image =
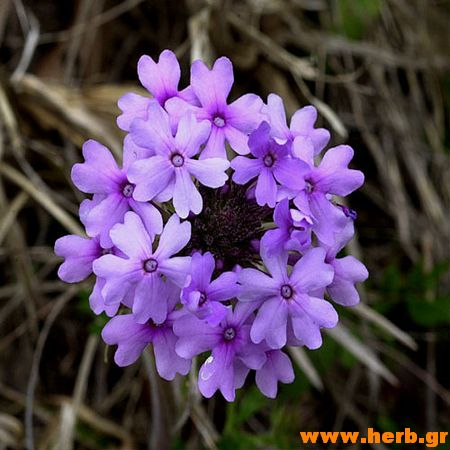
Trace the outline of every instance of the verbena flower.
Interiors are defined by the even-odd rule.
[[[309,105],[295,112],[288,127],[282,98],[270,93],[266,104],[255,94],[246,94],[234,101],[228,101],[234,79],[231,61],[220,57],[209,70],[201,60],[192,63],[190,85],[179,90],[180,68],[174,53],[164,50],[157,62],[146,55],[138,63],[139,78],[153,98],[127,94],[118,101],[123,112],[117,123],[126,132],[121,169],[107,148],[92,140],[83,145],[84,162],[74,166],[71,177],[78,189],[93,196],[81,202],[80,217],[89,238],[70,235],[57,240],[54,251],[65,260],[59,269],[59,277],[67,282],[79,282],[94,274],[95,282],[89,302],[93,311],[112,317],[101,334],[108,345],[116,345],[115,360],[121,367],[135,362],[149,344],[153,349],[158,373],[167,380],[190,372],[192,358],[199,358],[198,388],[208,398],[219,390],[228,401],[234,401],[236,390],[243,386],[248,374],[254,369],[256,385],[265,396],[275,398],[279,384],[294,381],[293,365],[284,349],[288,346],[304,346],[313,350],[322,344],[321,329],[335,327],[339,316],[329,300],[340,306],[355,306],[360,299],[354,284],[367,279],[367,268],[353,256],[342,254],[354,233],[355,213],[340,200],[362,185],[363,173],[348,167],[354,153],[350,147],[341,145],[324,152],[321,161],[316,162],[331,137],[327,130],[315,127],[317,111]]]
[[[228,308],[222,303],[236,297],[239,291],[239,286],[237,283],[237,274],[233,272],[223,272],[216,280],[210,281],[216,266],[216,263],[211,253],[208,252],[203,255],[196,253],[192,256],[191,269],[186,281],[186,284],[181,294],[181,301],[186,307],[191,312],[209,324],[214,326],[220,323],[224,319],[227,314]]]
[[[219,389],[228,401],[233,401],[235,397],[235,390],[243,385],[246,377],[250,369],[260,369],[266,360],[266,356],[263,348],[253,343],[250,339],[250,332],[253,310],[246,305],[241,304],[236,305],[234,311],[229,307],[225,319],[216,326],[212,326],[194,316],[187,314],[181,317],[175,322],[174,331],[179,338],[176,347],[177,354],[185,358],[191,358],[207,351],[211,353],[200,368],[198,381],[200,392],[206,397],[210,397]]]
[[[297,191],[294,200],[296,207],[311,218],[313,222],[313,230],[319,239],[332,246],[338,235],[343,229],[347,222],[347,218],[342,209],[330,201],[330,196],[334,195],[345,197],[361,186],[364,181],[364,176],[361,171],[349,169],[348,165],[353,157],[353,148],[343,145],[328,149],[318,167],[315,167],[311,155],[305,155],[304,149],[298,147],[294,139],[293,148],[297,155],[302,154],[305,161],[310,164],[310,170],[304,175],[305,187],[301,190]]]
[[[264,245],[269,256],[286,251],[296,251],[300,253],[310,247],[311,243],[311,235],[312,219],[306,215],[294,208],[290,208],[288,199],[284,199],[278,203],[275,209],[273,217],[276,228],[267,231],[262,238],[262,244]]]
[[[220,157],[226,159],[226,151],[225,142],[228,142],[232,149],[241,155],[249,152],[248,143],[248,136],[259,124],[264,117],[261,112],[262,100],[254,94],[248,94],[244,95],[230,104],[226,103],[234,81],[232,63],[228,58],[222,57],[217,60],[210,71],[201,60],[195,61],[191,68],[191,87],[199,102],[199,106],[179,98],[173,98],[166,103],[167,111],[177,117],[190,110],[194,112],[198,120],[208,120],[211,124],[211,133],[200,158]]]
[[[173,256],[185,247],[190,238],[191,227],[188,222],[180,223],[178,216],[174,215],[169,219],[160,237],[157,249],[153,251],[153,239],[138,215],[130,211],[125,217],[123,224],[116,224],[110,233],[113,242],[117,248],[123,252],[125,258],[112,255],[105,255],[94,262],[94,273],[106,281],[102,291],[106,304],[117,304],[122,301],[130,290],[134,289],[134,297],[132,305],[133,312],[136,322],[145,323],[150,319],[159,324],[167,318],[168,305],[160,295],[160,291],[166,283],[172,283],[181,288],[189,271],[191,258],[187,256]]]
[[[181,73],[179,64],[175,54],[169,50],[164,50],[159,57],[158,62],[155,62],[149,55],[144,55],[139,59],[138,66],[138,74],[141,84],[148,90],[152,97],[146,97],[133,93],[127,93],[120,98],[118,102],[118,107],[122,110],[122,114],[117,118],[117,125],[124,131],[128,131],[132,121],[138,117],[145,119],[147,116],[147,108],[152,101],[157,101],[162,107],[168,99],[175,97],[179,97],[195,104],[196,98],[189,86],[181,91],[178,89]]]
[[[308,169],[308,165],[299,159],[291,157],[290,152],[290,145],[286,143],[282,145],[278,144],[270,135],[270,125],[266,122],[262,122],[260,126],[249,136],[248,143],[251,153],[255,158],[250,159],[242,156],[237,156],[232,160],[231,165],[234,171],[233,176],[233,181],[238,184],[245,184],[257,177],[255,195],[257,203],[262,206],[267,205],[273,208],[276,204],[278,188],[278,184],[288,188],[299,190],[303,189],[305,184],[303,175]]]
[[[138,213],[147,226],[151,233],[160,233],[163,225],[161,215],[153,204],[137,201],[133,196],[135,186],[127,176],[127,172],[135,157],[128,151],[124,151],[124,161],[123,170],[118,167],[111,153],[107,148],[95,141],[89,140],[83,145],[83,155],[86,161],[81,164],[75,164],[72,170],[72,180],[79,190],[86,193],[94,194],[95,202],[85,207],[83,223],[86,227],[87,234],[92,237],[99,236],[100,242],[103,247],[111,247],[112,243],[109,233],[112,226],[123,221],[124,216],[126,212],[132,210]]]
[[[287,341],[287,328],[289,320],[295,337],[310,349],[318,348],[322,343],[320,328],[332,328],[337,324],[338,318],[337,313],[330,303],[321,298],[314,297],[314,292],[331,284],[333,277],[333,270],[331,266],[325,263],[325,251],[321,248],[312,248],[306,252],[292,268],[292,273],[288,275],[287,270],[288,253],[284,252],[279,256],[271,258],[266,255],[263,248],[261,253],[262,259],[270,274],[251,268],[243,269],[239,274],[238,280],[242,287],[238,298],[242,301],[260,301],[261,304],[251,330],[251,335],[253,342],[259,343],[265,340],[271,349],[279,349],[285,346]]]
[[[143,324],[136,323],[135,319],[132,314],[117,315],[103,328],[102,337],[107,344],[118,346],[114,359],[118,366],[126,366],[135,362],[139,357],[144,349],[151,343],[153,347],[157,371],[165,380],[172,380],[177,373],[185,375],[190,371],[191,361],[178,356],[175,350],[177,339],[173,332],[173,324],[177,316],[175,308],[179,298],[179,289],[169,284],[165,284],[159,293],[161,297],[168,304],[168,313],[164,322],[157,324],[151,321]]]
[[[201,212],[203,205],[203,200],[191,177],[195,177],[202,185],[214,188],[220,187],[224,185],[228,177],[225,172],[229,166],[229,162],[221,158],[214,158],[199,160],[193,159],[199,152],[201,146],[210,135],[210,125],[208,121],[197,122],[193,114],[186,113],[181,119],[175,137],[172,133],[167,112],[157,104],[151,104],[148,108],[148,116],[147,120],[137,119],[131,124],[131,136],[135,143],[142,147],[153,149],[156,155],[136,161],[130,168],[128,172],[129,179],[136,185],[133,196],[140,201],[152,200],[163,192],[167,193],[164,199],[172,199],[175,210],[180,217],[186,218],[191,210],[195,215]]]
[[[265,110],[270,119],[272,127],[271,135],[282,141],[292,141],[296,140],[297,147],[301,147],[314,155],[318,155],[323,150],[330,140],[330,135],[329,131],[323,128],[313,128],[317,118],[317,111],[314,107],[309,105],[302,108],[295,112],[290,123],[290,127],[287,126],[286,116],[282,98],[275,94],[269,94],[267,104]]]

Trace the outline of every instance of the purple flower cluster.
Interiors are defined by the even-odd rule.
[[[115,362],[122,367],[133,363],[150,343],[153,349],[158,373],[167,380],[189,373],[193,357],[202,358],[197,384],[204,397],[210,397],[218,390],[231,402],[251,370],[256,371],[256,384],[263,394],[274,399],[279,384],[294,381],[292,362],[283,350],[288,346],[303,346],[314,350],[322,345],[321,328],[334,328],[339,318],[333,303],[348,307],[360,302],[355,284],[368,278],[366,267],[353,257],[339,254],[354,235],[355,212],[337,202],[361,186],[364,180],[362,172],[348,168],[354,151],[344,144],[330,149],[320,156],[330,138],[328,130],[314,127],[318,112],[310,105],[295,112],[288,127],[282,98],[270,93],[266,104],[255,94],[246,94],[231,102],[227,101],[234,81],[231,60],[220,57],[210,70],[201,60],[191,65],[190,86],[179,91],[180,67],[174,53],[165,49],[157,62],[145,55],[138,62],[139,79],[151,95],[144,97],[130,93],[118,100],[122,113],[116,122],[126,132],[121,169],[107,148],[92,140],[83,145],[84,162],[74,165],[71,178],[78,189],[93,196],[81,203],[80,216],[88,237],[66,236],[56,241],[55,253],[65,259],[58,272],[61,279],[72,284],[95,274],[95,284],[89,301],[93,312],[111,317],[101,333],[106,344],[116,345]]]

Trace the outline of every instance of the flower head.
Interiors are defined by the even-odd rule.
[[[286,346],[304,346],[313,350],[322,344],[321,329],[336,327],[339,315],[326,296],[340,306],[352,306],[360,300],[355,285],[367,278],[367,269],[355,257],[341,253],[353,235],[356,213],[335,197],[345,197],[363,184],[363,173],[348,167],[353,155],[351,147],[339,146],[328,150],[319,162],[319,156],[329,139],[329,131],[315,127],[317,112],[311,105],[297,110],[288,125],[282,99],[274,94],[269,95],[267,106],[255,94],[247,94],[230,103],[228,99],[233,83],[232,61],[224,57],[218,59],[210,70],[201,60],[192,63],[190,86],[179,91],[180,67],[173,52],[164,51],[157,60],[145,55],[138,62],[139,79],[153,98],[127,94],[118,101],[123,113],[118,119],[119,126],[128,133],[124,140],[123,165],[119,167],[110,151],[96,141],[88,141],[83,147],[84,162],[75,165],[72,171],[73,182],[81,191],[93,195],[80,204],[80,218],[89,237],[65,236],[55,243],[55,252],[64,259],[58,275],[67,282],[79,282],[94,273],[95,281],[89,301],[94,314],[105,313],[112,318],[103,329],[102,336],[107,345],[117,345],[114,359],[120,367],[134,363],[148,345],[152,345],[158,373],[170,381],[177,374],[186,375],[191,369],[191,358],[199,358],[198,388],[208,398],[219,390],[227,401],[233,401],[251,370],[255,371],[255,383],[264,395],[274,399],[280,383],[291,383],[294,378],[292,363],[284,350]]]

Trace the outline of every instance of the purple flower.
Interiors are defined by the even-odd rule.
[[[202,184],[209,187],[216,188],[224,185],[228,177],[225,172],[229,166],[227,159],[213,158],[199,161],[192,158],[200,151],[200,147],[206,140],[210,132],[210,125],[208,121],[197,122],[192,113],[188,113],[181,118],[176,135],[172,135],[168,114],[157,104],[149,105],[148,120],[136,119],[131,126],[131,135],[135,143],[140,146],[154,149],[155,155],[149,158],[137,161],[132,165],[128,173],[130,180],[136,184],[133,195],[136,200],[141,201],[151,200],[163,192],[167,192],[166,201],[173,197],[173,202],[175,210],[180,217],[186,218],[191,210],[194,214],[198,214],[202,211],[203,200],[192,180],[192,175]]]
[[[354,257],[350,255],[340,258],[335,257],[347,244],[352,238],[354,234],[353,220],[349,220],[342,232],[338,236],[333,246],[327,246],[322,244],[327,251],[325,261],[333,267],[334,271],[334,277],[332,282],[326,289],[327,293],[334,302],[343,306],[353,306],[359,303],[360,299],[355,283],[364,282],[368,277],[368,272],[365,266],[358,260]]]
[[[226,57],[218,58],[210,71],[202,61],[194,61],[191,67],[191,87],[201,106],[193,105],[179,98],[172,98],[164,105],[170,114],[179,117],[185,112],[189,110],[194,112],[198,120],[208,120],[211,124],[211,134],[200,158],[220,157],[226,159],[226,151],[225,142],[228,142],[233,150],[240,154],[245,154],[249,152],[247,142],[249,134],[260,124],[264,117],[260,112],[263,105],[262,99],[253,94],[246,94],[239,98],[228,106],[227,99],[234,81],[232,62]]]
[[[337,234],[344,228],[348,220],[342,209],[334,205],[329,199],[330,195],[346,196],[361,186],[364,181],[364,174],[357,170],[348,169],[348,165],[354,154],[352,147],[341,145],[327,151],[318,167],[312,167],[305,177],[306,187],[295,196],[294,202],[299,210],[313,219],[313,230],[320,240],[329,245],[333,245]],[[294,150],[297,144],[294,140]]]
[[[182,303],[186,305],[187,309],[199,318],[205,320],[210,326],[217,326],[224,319],[227,314],[228,308],[222,302],[237,296],[239,289],[237,282],[237,275],[233,272],[225,272],[212,282],[211,280],[215,267],[215,260],[211,253],[208,252],[203,255],[196,253],[192,256],[190,275],[188,276],[186,285],[182,291],[181,297]]]
[[[270,398],[276,398],[278,387],[278,381],[288,384],[294,381],[295,376],[291,361],[287,355],[280,350],[270,350],[266,352],[266,361],[260,369],[256,371],[255,381],[260,391],[266,396]]]
[[[302,160],[290,157],[290,148],[288,144],[279,145],[270,136],[270,125],[266,122],[262,122],[260,126],[250,136],[248,143],[251,153],[256,159],[252,159],[242,156],[237,156],[231,161],[231,166],[234,170],[233,181],[238,184],[245,184],[257,176],[255,195],[258,204],[262,206],[267,204],[271,207],[275,206],[277,198],[277,182],[285,187],[300,190],[304,188],[304,181],[303,176],[308,170],[308,166]]]
[[[269,257],[273,256],[274,254],[292,250],[302,252],[311,246],[311,234],[312,220],[307,216],[295,209],[289,209],[289,199],[283,199],[276,207],[274,213],[274,221],[277,228],[267,231],[262,238],[262,244],[265,248]]]
[[[130,152],[125,151],[123,169],[119,169],[112,155],[108,149],[96,141],[90,140],[83,145],[83,155],[86,162],[79,164],[75,164],[72,170],[72,180],[79,190],[86,193],[94,194],[94,201],[85,204],[82,214],[87,233],[91,237],[99,236],[100,244],[105,248],[113,247],[109,234],[110,230],[114,224],[122,222],[126,212],[132,210],[139,214],[151,234],[159,234],[162,229],[162,218],[158,210],[152,204],[139,202],[132,197],[135,186],[128,179],[126,173],[129,166],[134,160],[134,155]]]
[[[180,357],[175,351],[175,347],[177,339],[173,332],[173,324],[177,314],[174,308],[179,298],[179,289],[175,288],[167,282],[159,294],[169,306],[169,312],[165,321],[159,325],[152,322],[141,324],[136,322],[134,316],[130,314],[116,316],[107,323],[102,332],[103,339],[109,345],[118,345],[114,358],[117,365],[122,367],[132,364],[137,360],[148,344],[152,343],[154,352],[157,371],[161,377],[167,380],[173,380],[176,374],[186,375],[190,371],[191,361]]]
[[[159,295],[165,283],[172,283],[179,287],[183,286],[190,267],[191,257],[172,257],[184,248],[191,238],[191,226],[189,222],[180,223],[179,219],[175,214],[170,218],[162,232],[157,250],[153,251],[152,246],[153,240],[138,215],[132,212],[125,214],[124,224],[117,224],[111,231],[111,238],[117,248],[123,252],[128,259],[121,258],[113,255],[106,255],[94,262],[94,274],[106,280],[102,291],[106,304],[116,304],[123,301],[130,289],[135,289],[132,307],[136,322],[144,323],[151,319],[158,324],[163,323],[167,316],[168,308],[166,300]],[[163,280],[162,276],[166,277],[167,281]]]
[[[287,338],[287,325],[290,320],[295,337],[301,341],[307,348],[314,349],[320,347],[322,342],[320,328],[332,328],[337,324],[338,318],[336,311],[331,304],[323,299],[314,297],[310,293],[327,286],[333,281],[333,268],[324,262],[325,250],[321,248],[312,248],[294,266],[291,275],[287,274],[287,252],[269,259],[263,248],[261,254],[263,261],[271,276],[255,269],[244,269],[239,273],[238,281],[242,286],[239,297],[240,301],[252,301],[259,300],[263,303],[259,309],[251,330],[252,342],[259,343],[265,340],[269,346],[274,349],[282,348],[286,344]]]
[[[267,106],[264,110],[270,119],[273,137],[286,141],[292,142],[295,138],[298,145],[313,153],[313,155],[318,155],[328,143],[330,139],[330,134],[328,130],[321,128],[315,129],[314,125],[317,119],[317,110],[312,106],[307,106],[302,108],[295,112],[291,119],[290,128],[287,125],[285,110],[282,98],[275,94],[270,94],[268,97]]]
[[[216,327],[211,326],[189,313],[179,318],[174,325],[174,332],[179,338],[175,348],[178,355],[185,358],[191,358],[211,349],[211,354],[200,368],[198,381],[200,392],[208,399],[219,389],[227,401],[233,401],[235,397],[235,390],[242,386],[250,369],[258,369],[262,367],[266,359],[263,347],[252,343],[249,335],[254,308],[238,303],[233,312],[230,307],[225,319]]]
[[[178,86],[181,74],[179,64],[175,54],[169,50],[164,50],[160,55],[157,64],[149,55],[144,55],[139,59],[137,69],[140,82],[152,95],[154,99],[131,93],[127,93],[120,98],[118,104],[123,113],[117,119],[117,123],[120,128],[125,131],[129,131],[132,121],[138,117],[143,119],[147,119],[147,109],[150,103],[156,101],[162,106],[169,98],[178,97],[190,102],[196,102],[190,86],[179,93]]]

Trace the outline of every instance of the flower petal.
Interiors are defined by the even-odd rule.
[[[161,234],[163,227],[163,222],[161,214],[157,208],[153,204],[145,202],[138,202],[133,199],[129,200],[129,205],[133,211],[137,213],[141,219],[153,243],[155,235]]]
[[[168,309],[167,296],[165,292],[165,284],[159,275],[154,273],[152,274],[145,274],[141,281],[137,284],[136,288],[133,306],[133,315],[137,323],[145,324],[151,319],[156,324],[161,324],[166,320]]]
[[[150,327],[136,323],[132,315],[120,315],[111,319],[105,326],[102,331],[102,339],[109,345],[119,345],[115,355],[115,361],[118,366],[122,367],[127,366],[135,362],[139,357],[144,349],[152,340],[152,333]]]
[[[267,106],[265,110],[268,115],[269,115],[270,119],[271,130],[274,137],[281,139],[288,140],[290,133],[286,123],[286,115],[283,101],[281,97],[275,94],[269,94],[267,101]]]
[[[341,145],[330,149],[326,152],[319,166],[313,173],[313,178],[318,189],[326,193],[330,193],[336,195],[345,196],[357,189],[364,183],[364,176],[361,171],[349,169],[347,167],[352,158],[354,153],[352,148],[346,145]]]
[[[276,204],[277,192],[277,186],[272,172],[267,168],[263,168],[258,177],[258,180],[256,186],[255,194],[257,202],[260,206],[268,205],[269,207],[274,208]]]
[[[242,156],[236,156],[231,162],[231,166],[234,171],[232,178],[235,183],[240,184],[245,184],[251,180],[259,175],[263,168],[263,165],[260,159],[253,159]]]
[[[142,55],[138,62],[138,74],[140,82],[158,101],[162,106],[168,98],[178,95],[178,85],[180,78],[180,67],[175,54],[169,50],[164,50],[160,55],[157,64],[153,59],[147,55]]]
[[[111,153],[107,148],[96,141],[92,140],[88,140],[83,145],[83,155],[85,159],[85,163],[76,164],[73,166],[71,176],[73,182],[79,190],[86,193],[101,194],[106,194],[118,191],[123,175]]]
[[[225,143],[225,134],[223,128],[213,127],[210,134],[209,138],[200,156],[200,160],[212,158],[220,158],[226,160],[227,158]]]
[[[286,329],[287,325],[288,309],[284,300],[277,296],[265,301],[259,309],[251,329],[251,338],[254,343],[260,343],[265,339],[267,343],[270,347],[275,349],[282,348],[286,343]]]
[[[218,345],[222,338],[222,328],[212,327],[188,312],[177,320],[176,320],[173,327],[175,333],[179,338],[176,347],[176,351],[179,356],[185,358],[191,358],[213,348]]]
[[[304,188],[305,184],[304,176],[310,171],[308,165],[302,161],[296,158],[281,158],[274,164],[273,171],[276,180],[282,185],[287,187],[287,188],[299,191]]]
[[[190,174],[194,176],[200,183],[207,187],[216,188],[223,186],[228,178],[226,171],[229,168],[230,164],[227,160],[220,158],[207,158],[209,159],[195,160],[191,159],[186,162],[186,166]]]
[[[129,131],[132,121],[137,118],[146,119],[147,117],[147,111],[149,103],[156,100],[133,93],[127,93],[118,99],[118,106],[123,113],[117,117],[117,123],[118,127],[124,131]]]
[[[203,201],[201,196],[193,182],[189,172],[188,172],[187,168],[178,168],[175,172],[176,177],[173,198],[173,203],[176,213],[182,218],[187,218],[190,211],[197,215],[202,211],[203,205]]]
[[[60,279],[68,283],[73,283],[81,281],[88,277],[92,272],[92,265],[93,261],[101,256],[101,248],[97,239],[91,239],[85,238],[75,235],[68,235],[58,239],[55,243],[55,253],[59,256],[64,257],[65,261],[61,265],[58,270],[58,275]]]
[[[157,251],[155,253],[155,257],[159,260],[161,260],[169,258],[183,249],[189,241],[191,237],[191,224],[187,221],[180,223],[179,217],[175,214],[170,217],[161,234]]]
[[[200,152],[200,146],[205,143],[209,136],[211,131],[211,125],[209,121],[205,120],[198,122],[192,112],[188,112],[182,116],[179,122],[175,139],[176,145],[176,149],[178,150],[188,157],[191,158]]]
[[[261,112],[263,102],[261,98],[254,94],[245,94],[230,104],[227,109],[226,120],[227,124],[247,135],[251,133],[264,119],[264,115]]]
[[[172,283],[181,288],[185,285],[187,275],[189,274],[191,263],[191,257],[187,256],[181,256],[179,257],[174,257],[161,261],[159,265],[160,270]]]
[[[174,379],[177,373],[183,375],[187,375],[191,367],[191,360],[182,358],[176,353],[175,349],[177,338],[171,329],[166,328],[162,331],[156,333],[153,343],[156,366],[158,373],[162,378],[169,381]]]
[[[234,352],[231,345],[221,344],[213,349],[212,355],[204,362],[200,369],[198,383],[199,389],[203,396],[210,398],[219,389],[227,401],[234,401],[235,397],[234,364]]]
[[[211,106],[224,107],[226,104],[226,100],[230,92],[234,80],[232,63],[227,57],[222,57],[216,60],[210,71],[203,62],[199,60],[194,61],[191,66],[191,85],[195,94],[203,106]]]
[[[89,211],[84,220],[87,234],[92,237],[96,236],[100,236],[100,242],[103,248],[109,248],[113,246],[110,236],[110,230],[114,225],[123,221],[125,213],[129,211],[129,205],[127,199],[120,194],[111,194],[101,201]]]
[[[291,274],[290,279],[296,290],[303,293],[307,293],[327,286],[332,282],[334,274],[332,266],[325,263],[325,249],[318,247],[312,249],[305,253],[295,265]]]
[[[226,272],[221,274],[218,278],[211,282],[206,292],[207,296],[210,300],[218,301],[222,301],[230,299],[237,296],[239,293],[239,286],[237,282],[238,275],[234,272]]]
[[[214,271],[215,267],[215,261],[213,256],[209,251],[202,255],[203,254],[196,252],[192,257],[191,264],[192,284],[201,291],[205,292],[210,283],[212,275]]]
[[[238,281],[241,286],[240,292],[238,297],[240,301],[250,302],[258,300],[262,301],[263,300],[278,294],[279,290],[279,283],[268,275],[258,270],[250,268],[245,268],[238,275]]]
[[[152,256],[152,241],[139,215],[131,211],[125,214],[124,220],[123,224],[118,223],[111,229],[110,234],[112,241],[117,248],[121,250],[124,254],[133,259],[144,261]]]
[[[136,145],[145,148],[147,148],[159,155],[167,155],[175,146],[168,114],[157,102],[152,102],[148,104],[147,117],[145,120],[138,118],[133,121],[130,126],[130,133],[132,138]]]
[[[251,152],[248,145],[248,134],[243,132],[239,130],[233,126],[229,125],[224,128],[225,137],[228,142],[233,150],[237,153],[241,155],[245,155]]]
[[[327,291],[332,300],[337,303],[344,306],[353,306],[359,303],[360,298],[355,286],[355,283],[365,281],[368,277],[368,273],[366,267],[362,263],[352,256],[347,256],[343,258],[335,259],[332,263],[335,272],[333,282],[327,287]]]
[[[139,160],[132,164],[128,172],[128,179],[136,185],[133,194],[133,198],[138,201],[146,201],[151,200],[165,189],[174,177],[174,167],[172,166],[167,158],[160,156],[154,156],[147,159]]]

